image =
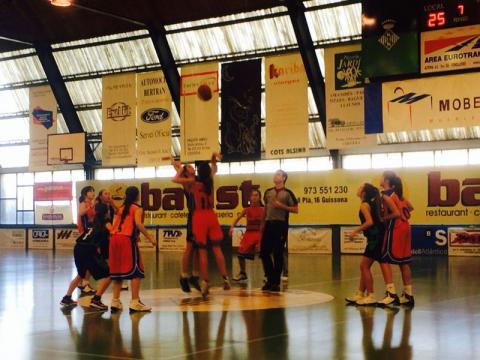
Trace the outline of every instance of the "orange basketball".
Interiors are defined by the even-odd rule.
[[[197,90],[197,95],[201,100],[205,101],[209,101],[212,97],[212,91],[210,87],[206,84],[203,84],[199,86]]]

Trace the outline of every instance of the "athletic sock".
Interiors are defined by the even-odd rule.
[[[189,277],[188,273],[181,272],[181,277],[184,278],[188,278]]]
[[[386,291],[390,292],[392,294],[396,294],[395,286],[394,283],[388,283],[390,284],[386,284]]]
[[[412,296],[413,294],[413,292],[412,285],[405,285],[404,288],[404,292],[409,295]]]

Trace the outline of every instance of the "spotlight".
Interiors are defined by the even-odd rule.
[[[67,7],[72,5],[72,1],[70,0],[50,0],[50,3],[55,6],[62,7]]]

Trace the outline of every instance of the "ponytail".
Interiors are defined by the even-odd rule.
[[[119,226],[119,231],[121,231],[122,225],[126,217],[129,213],[130,209],[130,206],[135,203],[138,197],[139,193],[139,192],[138,188],[134,186],[131,186],[126,189],[125,194],[125,200],[123,204],[123,209]]]

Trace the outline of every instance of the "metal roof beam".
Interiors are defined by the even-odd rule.
[[[84,130],[74,106],[54,57],[50,44],[45,44],[35,43],[34,46],[47,78],[58,105],[62,113],[70,133],[84,132]],[[87,164],[92,164],[96,161],[91,148],[87,145],[86,154],[86,160]]]
[[[177,109],[177,111],[180,115],[180,77],[174,57],[168,42],[166,33],[164,27],[156,27],[150,26],[148,30],[163,71],[173,101]]]
[[[323,78],[316,53],[314,44],[310,33],[305,15],[305,8],[303,2],[300,0],[284,0],[284,3],[288,10],[298,44],[309,82],[317,108],[319,112],[320,121],[325,134],[326,134],[326,119],[325,96],[325,87]]]

